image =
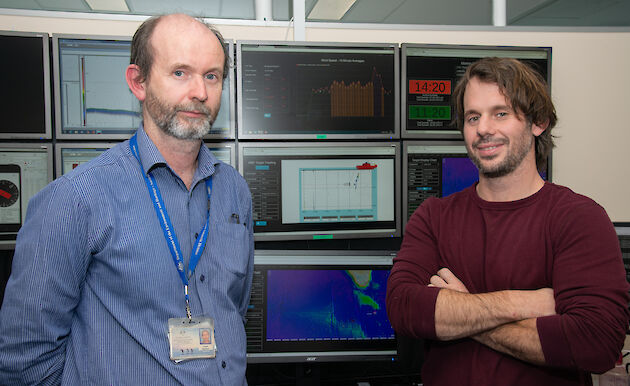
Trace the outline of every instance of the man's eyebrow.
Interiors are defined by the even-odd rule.
[[[510,106],[505,104],[500,104],[502,105],[497,105],[493,106],[488,110],[492,111],[503,110],[508,110],[512,111],[513,110]],[[464,110],[464,116],[472,114],[479,114],[479,110],[475,109]]]
[[[192,70],[193,68],[192,66],[184,63],[176,63],[171,66],[171,71],[178,70],[176,69]],[[215,67],[211,67],[207,69],[202,73],[206,74],[212,72],[217,72],[223,75],[223,67],[221,66],[217,66]]]
[[[470,110],[465,110],[463,115],[466,116],[473,114],[478,114],[478,111],[474,109],[468,109]]]
[[[176,63],[171,66],[172,71],[173,70],[178,69],[184,69],[188,70],[192,68],[190,65],[182,63]]]

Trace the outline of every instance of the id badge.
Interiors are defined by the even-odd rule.
[[[214,335],[214,319],[207,317],[195,317],[191,319],[185,318],[170,318],[168,321],[168,334],[170,350],[170,359],[176,362],[192,359],[211,358],[215,358],[216,352],[216,345]]]

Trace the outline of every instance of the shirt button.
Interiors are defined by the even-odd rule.
[[[199,278],[202,283],[205,279],[205,276],[204,275],[200,275],[200,278]]]
[[[226,368],[226,362],[224,361],[222,361],[222,365],[221,363],[222,368]]]

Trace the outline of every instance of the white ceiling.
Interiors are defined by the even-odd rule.
[[[438,25],[492,25],[492,0],[357,0],[340,21],[348,23],[423,24]],[[526,26],[574,26],[615,27],[630,26],[630,0],[507,0],[507,25]],[[210,18],[247,19],[255,19],[255,0],[125,0],[131,14],[147,15],[174,12],[182,12]],[[35,10],[93,12],[85,0],[0,0],[0,8],[11,8]],[[272,0],[273,16],[274,20],[288,20],[292,12],[292,0]],[[304,0],[307,16],[318,0]]]

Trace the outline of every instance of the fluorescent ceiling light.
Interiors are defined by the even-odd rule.
[[[127,5],[125,0],[86,0],[89,6],[95,11],[110,11],[125,12],[129,12],[129,9]]]
[[[318,0],[308,16],[309,19],[328,20],[340,20],[354,3],[357,0]]]

